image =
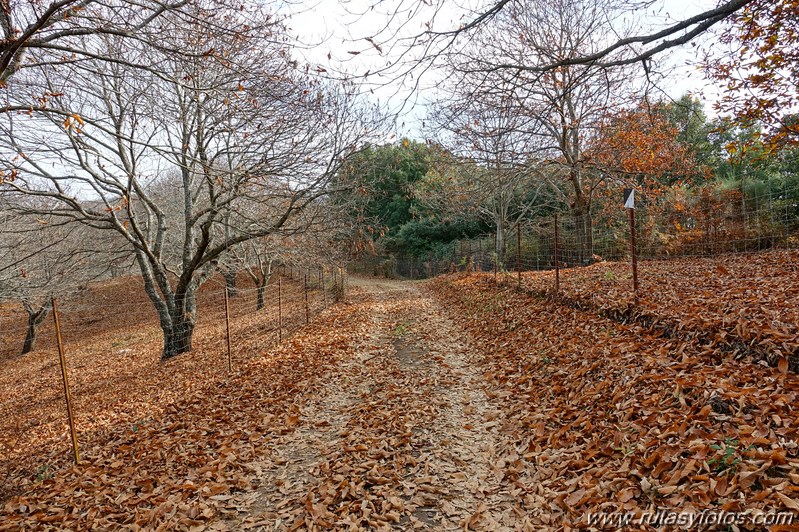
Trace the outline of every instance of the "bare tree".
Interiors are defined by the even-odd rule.
[[[107,35],[135,39],[147,34],[153,35],[160,31],[161,16],[167,13],[175,13],[190,4],[191,0],[121,0],[109,2],[101,2],[97,0],[57,0],[45,3],[34,0],[11,2],[7,0],[0,5],[0,30],[3,38],[0,44],[0,83],[5,85],[12,76],[22,68],[53,60],[76,61],[87,58],[100,58],[103,54],[82,37]],[[118,57],[109,60],[123,60]]]
[[[262,310],[265,305],[265,291],[273,272],[275,263],[279,260],[281,248],[275,240],[268,237],[262,237],[257,239],[252,239],[239,245],[237,249],[233,250],[237,257],[245,267],[246,272],[256,286],[256,310]]]
[[[416,193],[423,202],[441,212],[474,213],[494,225],[497,262],[503,265],[508,231],[524,220],[533,208],[540,207],[545,200],[542,191],[548,185],[546,165],[540,160],[541,143],[534,133],[538,124],[518,108],[518,99],[512,87],[494,86],[487,90],[467,85],[463,77],[458,77],[458,83],[446,86],[443,97],[432,117],[432,124],[442,144],[447,146],[459,158],[437,166],[445,172],[436,171]]]
[[[502,67],[522,61],[543,66],[592,53],[604,46],[606,18],[619,7],[614,0],[555,0],[547,3],[522,1],[506,5],[493,21],[474,34],[472,43],[447,59],[448,82],[444,84],[451,114],[447,121],[461,124],[459,131],[490,140],[492,133],[496,138],[515,139],[514,145],[503,148],[505,160],[510,153],[529,162],[528,168],[540,167],[537,177],[550,183],[549,190],[571,209],[575,221],[580,260],[587,260],[593,253],[591,206],[593,194],[603,176],[589,171],[584,148],[588,140],[597,134],[597,129],[608,112],[626,102],[625,95],[635,90],[634,75],[620,67],[612,69],[571,62],[540,73]],[[464,116],[456,122],[459,113]]]
[[[90,227],[68,227],[52,216],[17,217],[11,222],[3,223],[0,233],[0,300],[19,303],[25,311],[27,320],[26,334],[20,354],[27,354],[35,349],[38,328],[48,316],[53,298],[71,296],[81,291],[89,282],[105,275],[111,266],[122,257],[113,246],[99,249],[94,245],[98,240]],[[25,201],[24,197],[16,201]]]
[[[265,292],[270,279],[278,266],[287,266],[310,270],[326,264],[341,264],[343,259],[336,260],[341,253],[337,248],[342,247],[335,237],[336,232],[346,219],[347,206],[330,204],[326,197],[327,193],[308,205],[277,231],[269,235],[248,240],[228,249],[220,261],[222,271],[244,271],[256,286],[256,310],[261,310],[265,304]],[[253,205],[253,217],[260,218],[269,216],[264,210],[264,205]],[[329,185],[327,191],[332,192]]]
[[[459,53],[474,37],[523,4],[515,0],[500,0],[476,4],[467,2],[402,0],[394,3],[373,2],[369,7],[350,12],[356,17],[382,10],[386,22],[381,25],[370,24],[359,34],[354,32],[348,50],[357,45],[355,52],[378,51],[385,59],[382,65],[367,72],[378,84],[408,78],[414,87],[418,86],[420,73],[433,69],[439,62]],[[512,60],[493,63],[494,69],[539,74],[567,67],[579,65],[607,68],[629,65],[642,65],[644,71],[649,71],[652,61],[676,48],[690,43],[723,22],[730,21],[757,0],[728,0],[683,19],[676,19],[671,16],[667,3],[660,5],[648,0],[629,0],[619,5],[620,10],[607,14],[603,22],[604,34],[608,36],[602,46],[563,57],[554,57],[545,62],[519,57]],[[636,24],[632,31],[630,25],[646,19],[648,25]],[[415,30],[421,25],[422,31]]]
[[[254,27],[235,10],[215,14],[237,30],[217,35],[198,17],[194,25],[172,26],[163,39],[197,53],[177,55],[160,52],[160,47],[106,38],[104,54],[135,59],[138,54],[158,54],[158,70],[134,68],[127,62],[85,61],[77,65],[79,75],[65,76],[52,64],[37,70],[30,80],[32,90],[25,97],[16,92],[3,122],[0,149],[7,170],[16,173],[17,178],[3,186],[18,193],[50,199],[59,206],[46,211],[61,219],[116,232],[127,242],[142,273],[145,290],[157,310],[164,337],[164,359],[190,350],[197,310],[196,289],[213,274],[226,251],[244,242],[276,233],[326,192],[325,185],[344,159],[377,127],[376,114],[344,89],[324,85],[294,69],[282,28],[264,12],[265,25]],[[31,109],[30,101],[44,82],[52,97]],[[216,55],[199,53],[211,49],[225,51]],[[262,215],[252,216],[257,203]]]

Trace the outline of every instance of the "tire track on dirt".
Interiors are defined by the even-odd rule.
[[[270,465],[261,471],[261,489],[243,497],[240,517],[229,526],[262,530],[321,529],[342,528],[476,530],[510,530],[522,528],[520,516],[514,513],[514,497],[506,478],[509,461],[506,442],[502,441],[502,414],[486,396],[481,376],[475,367],[476,353],[465,332],[450,319],[425,288],[413,283],[353,279],[351,301],[359,333],[352,340],[352,357],[342,361],[322,380],[327,384],[304,403],[291,430],[277,439]]]

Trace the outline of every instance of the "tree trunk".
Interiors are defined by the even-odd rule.
[[[505,226],[501,223],[497,223],[497,268],[501,271],[505,269]]]
[[[164,350],[161,359],[167,359],[192,350],[192,338],[196,322],[196,294],[197,286],[191,281],[189,285],[178,289],[174,296],[174,303],[169,314],[168,323],[162,324],[164,335]]]
[[[578,197],[572,209],[575,221],[577,245],[576,261],[581,265],[585,265],[590,263],[593,252],[593,242],[592,219],[590,210],[590,206],[583,197]]]
[[[192,348],[192,339],[195,323],[192,317],[185,315],[173,317],[171,326],[163,329],[164,341],[164,346],[162,355],[162,359],[168,359],[191,350]]]
[[[262,310],[265,305],[265,298],[266,282],[264,282],[263,285],[259,284],[257,290],[256,311]]]
[[[27,354],[34,350],[36,342],[37,327],[34,321],[32,320],[29,314],[28,320],[28,324],[27,331],[22,350],[21,355]]]
[[[142,251],[136,251],[136,258],[141,270],[144,283],[145,291],[156,309],[164,340],[161,360],[167,360],[192,349],[192,337],[196,322],[196,292],[199,286],[186,272],[179,280],[177,287],[173,292],[167,277],[167,272],[163,265],[146,256]]]
[[[237,295],[236,278],[237,279],[237,270],[224,270],[223,274],[228,292],[228,295],[231,299]]]
[[[28,354],[35,349],[36,342],[37,328],[45,319],[48,313],[50,304],[46,303],[37,310],[27,305],[25,306],[28,317],[27,331],[21,354],[22,355]]]
[[[256,285],[256,312],[262,310],[265,306],[265,292],[272,273],[271,261],[269,261],[265,268],[262,264],[258,269],[251,269],[245,270]]]

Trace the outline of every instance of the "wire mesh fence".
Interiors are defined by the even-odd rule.
[[[633,235],[629,210],[622,207],[621,194],[596,198],[590,215],[568,208],[528,217],[494,235],[481,238],[457,240],[438,247],[421,256],[393,254],[364,257],[353,266],[354,270],[374,275],[418,279],[454,271],[510,272],[564,269],[588,265],[602,261],[627,261],[636,256],[641,259],[667,259],[714,256],[730,253],[799,248],[799,181],[785,179],[774,185],[762,184],[749,187],[745,183],[728,189],[705,187],[695,190],[676,188],[657,198],[639,198],[633,211],[635,230],[635,255],[631,240]]]
[[[146,296],[140,276],[127,276],[95,283],[72,298],[55,301],[46,318],[37,328],[34,350],[24,356],[19,354],[28,331],[28,320],[21,304],[0,304],[0,387],[4,393],[0,414],[0,476],[7,491],[25,482],[47,478],[56,465],[78,454],[71,451],[65,395],[67,376],[78,444],[122,423],[133,428],[179,398],[189,396],[288,337],[343,295],[347,285],[345,270],[338,266],[285,265],[276,269],[265,286],[255,286],[246,275],[239,275],[234,289],[220,276],[203,285],[197,293],[197,318],[191,333],[191,351],[163,361],[164,336],[155,307]],[[56,335],[56,315],[60,334]],[[63,367],[58,354],[63,353]]]
[[[799,373],[799,190],[785,187],[763,196],[743,195],[735,190],[654,204],[638,201],[633,210],[623,208],[619,200],[614,209],[598,210],[591,224],[590,236],[579,229],[584,220],[565,210],[528,219],[506,231],[504,252],[498,251],[495,238],[457,240],[422,257],[372,256],[358,262],[356,272],[419,279],[444,273],[471,272],[471,280],[461,276],[450,287],[463,283],[492,291],[497,301],[504,301],[508,290],[517,290],[568,307],[625,323],[635,322],[663,336],[664,351],[688,338],[701,340],[712,357],[728,356]],[[485,308],[485,312],[515,312],[499,303]]]

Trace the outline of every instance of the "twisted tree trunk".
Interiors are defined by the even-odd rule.
[[[192,338],[195,325],[194,317],[187,315],[173,316],[171,326],[163,329],[164,341],[164,346],[162,355],[162,359],[167,359],[192,350]]]
[[[28,317],[27,331],[21,354],[22,355],[28,354],[35,349],[38,327],[46,318],[51,305],[49,299],[47,302],[37,308],[25,302],[24,306]]]

